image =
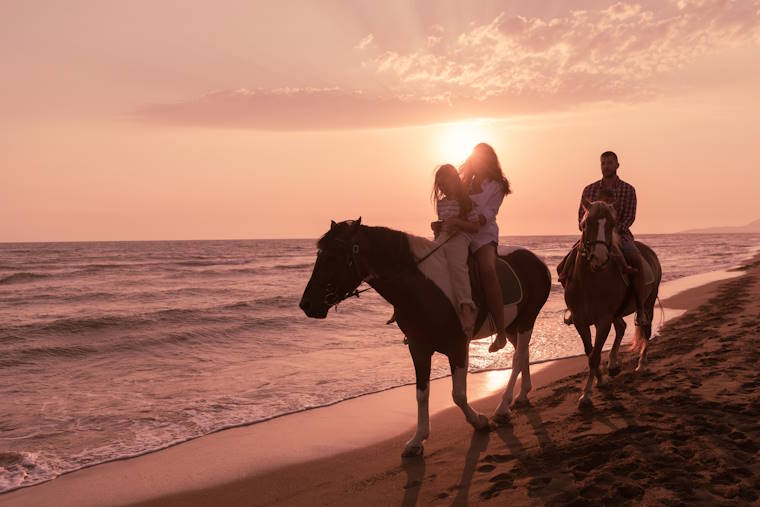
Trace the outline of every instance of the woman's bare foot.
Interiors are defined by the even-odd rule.
[[[498,351],[505,347],[507,342],[507,336],[506,331],[502,331],[498,333],[496,338],[489,348],[489,352],[493,353]]]

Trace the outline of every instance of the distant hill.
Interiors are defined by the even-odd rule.
[[[713,227],[680,231],[681,234],[715,234],[738,233],[760,233],[760,219],[743,226],[733,226]]]

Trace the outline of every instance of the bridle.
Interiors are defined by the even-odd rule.
[[[594,257],[594,246],[601,244],[607,249],[607,260],[598,268],[601,269],[603,268],[608,264],[612,247],[612,235],[608,238],[605,230],[605,239],[603,240],[598,239],[592,240],[587,239],[586,235],[587,228],[585,227],[588,217],[583,220],[584,225],[579,246],[579,255],[584,258],[590,263]]]
[[[338,245],[346,249],[339,255],[345,258],[345,264],[354,276],[351,284],[357,287],[369,277],[363,275],[358,260],[360,248],[357,242],[352,238],[348,241],[338,239],[334,240]],[[339,291],[332,282],[328,282],[325,286],[326,290],[324,298],[324,303],[329,307],[336,306],[341,302],[349,298],[354,297],[358,298],[360,294],[371,289],[370,287],[361,290],[355,289],[346,289]],[[324,253],[320,250],[318,257]]]
[[[347,240],[339,239],[332,240],[345,250],[340,255],[344,257],[347,266],[354,274],[354,278],[352,283],[356,288],[363,282],[367,281],[376,276],[373,274],[364,275],[359,264],[358,257],[361,249],[353,236]],[[336,306],[340,303],[352,297],[358,297],[362,293],[372,289],[372,287],[361,289],[344,290],[339,293],[332,282],[328,282],[325,286],[326,290],[324,302],[328,307]],[[414,264],[419,265],[455,236],[452,235],[432,249],[422,257],[416,260]],[[318,256],[324,252],[320,251]]]

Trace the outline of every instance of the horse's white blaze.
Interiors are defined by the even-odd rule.
[[[598,220],[597,241],[602,242],[596,244],[594,248],[594,252],[595,260],[600,266],[606,263],[608,259],[608,255],[607,248],[603,245],[606,244],[606,235],[605,230],[606,218],[600,218]]]

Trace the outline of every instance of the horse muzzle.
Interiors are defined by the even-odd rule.
[[[310,298],[304,297],[300,300],[299,306],[306,315],[307,317],[312,318],[322,319],[326,318],[330,307],[322,303],[318,304],[314,303]]]

